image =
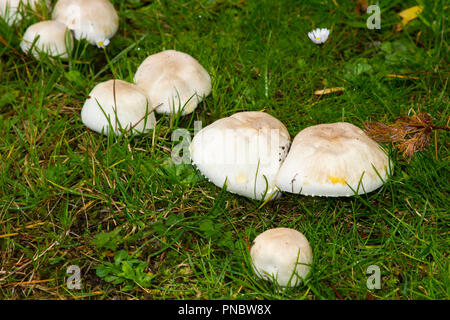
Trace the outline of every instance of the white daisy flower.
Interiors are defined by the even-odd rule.
[[[318,44],[324,43],[328,38],[330,31],[329,29],[323,28],[318,28],[308,33],[309,38],[315,43]]]
[[[97,47],[100,48],[105,48],[110,42],[110,40],[108,39],[102,39],[104,40],[100,40],[96,42]]]

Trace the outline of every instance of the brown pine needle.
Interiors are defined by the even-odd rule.
[[[409,76],[397,74],[389,74],[385,76],[391,78],[409,79],[417,80],[421,78],[414,76]]]
[[[27,281],[19,282],[11,282],[4,285],[8,286],[12,286],[25,285],[30,285],[37,284],[54,281],[53,277],[52,279],[38,280]]]
[[[391,142],[402,154],[409,162],[414,154],[425,149],[430,144],[431,138],[431,132],[434,130],[442,130],[449,131],[450,127],[446,126],[438,126],[433,124],[433,117],[427,113],[419,111],[413,111],[413,116],[405,116],[398,118],[394,124],[387,125],[380,122],[367,122],[364,124],[366,133],[373,139],[378,142]],[[436,141],[435,142],[435,147],[437,148]]]
[[[0,235],[0,239],[3,238],[15,236],[20,234],[18,233],[10,233],[8,234],[2,234]]]

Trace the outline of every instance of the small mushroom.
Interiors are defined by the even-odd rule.
[[[228,191],[253,199],[275,199],[279,194],[275,186],[276,175],[285,156],[290,143],[290,137],[286,128],[279,120],[264,112],[241,112],[216,121],[199,131],[194,137],[189,148],[192,161],[204,176],[217,186],[222,187],[226,185]]]
[[[205,96],[209,95],[211,91],[211,78],[207,71],[202,67],[198,61],[188,54],[173,50],[168,50],[151,55],[146,58],[138,68],[134,77],[134,82],[139,86],[144,89],[153,103],[162,105],[157,110],[158,113],[163,113],[167,114],[176,113],[182,109],[181,115],[191,114]]]
[[[73,41],[72,36],[68,28],[63,24],[57,21],[50,20],[36,23],[27,28],[20,44],[21,49],[26,53],[28,53],[36,38],[37,38],[32,51],[33,56],[37,59],[39,59],[39,53],[42,52],[54,57],[58,56],[64,59],[67,59],[73,46]]]
[[[50,9],[50,0],[0,0],[0,15],[7,23],[7,24],[11,26],[16,23],[22,19],[22,14],[20,9],[26,8],[28,5],[32,10],[36,10],[39,5],[46,5]]]
[[[381,146],[369,137],[359,128],[349,123],[343,122],[315,125],[300,131],[294,139],[290,150],[278,174],[277,185],[282,191],[293,193],[299,193],[304,195],[336,197],[341,196],[352,196],[356,193],[361,194],[370,192],[380,187],[387,179],[390,172],[390,166],[388,156]]]
[[[274,228],[266,231],[260,234],[255,238],[252,246],[250,252],[253,267],[257,276],[265,280],[272,280],[282,287],[294,287],[301,284],[309,274],[313,260],[312,249],[306,237],[301,233],[296,230],[288,228]]]
[[[90,129],[99,133],[107,134],[112,130],[116,135],[120,135],[122,130],[129,130],[135,133],[142,133],[154,128],[156,121],[155,116],[149,103],[147,96],[143,90],[133,84],[120,80],[113,79],[108,81],[97,84],[90,93],[82,108],[81,115],[82,122]]]
[[[52,19],[62,22],[71,30],[73,30],[75,39],[85,39],[91,44],[100,47],[104,47],[108,45],[110,40],[118,30],[118,15],[113,5],[107,0],[58,0],[54,8],[52,15]]]

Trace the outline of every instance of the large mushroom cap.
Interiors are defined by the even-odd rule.
[[[193,162],[206,178],[219,187],[223,187],[225,182],[228,191],[254,199],[275,198],[278,194],[275,185],[276,175],[285,157],[290,144],[290,136],[285,126],[277,119],[263,112],[240,112],[226,118],[220,119],[204,128],[195,135],[190,146],[190,155]]]
[[[266,280],[275,280],[282,287],[299,285],[308,276],[313,260],[312,249],[306,237],[301,233],[293,229],[287,228],[275,228],[266,231],[258,235],[254,240],[250,253],[254,270],[259,277]]]
[[[169,114],[178,111],[183,108],[182,115],[192,113],[203,97],[209,95],[211,91],[211,78],[207,71],[200,65],[198,61],[188,54],[172,50],[167,50],[162,52],[154,54],[146,58],[138,68],[134,77],[134,82],[145,90],[153,104],[157,105],[162,104],[156,111],[159,113],[164,113]]]
[[[111,80],[100,83],[93,88],[83,106],[81,113],[82,122],[90,129],[97,132],[107,134],[112,129],[116,135],[120,135],[120,129],[127,130],[132,129],[133,133],[141,133],[154,128],[156,121],[152,108],[145,93],[138,87],[133,84],[120,80]]]
[[[24,8],[28,5],[34,11],[38,5],[46,5],[50,10],[50,0],[0,0],[0,16],[9,24],[7,25],[12,25],[23,18],[20,11],[20,7]]]
[[[59,56],[66,59],[68,58],[68,54],[73,46],[73,41],[72,36],[68,28],[63,24],[57,21],[49,20],[51,21],[45,21],[39,22],[28,27],[23,37],[23,39],[20,45],[21,49],[26,53],[28,53],[35,39],[38,38],[35,43],[32,52],[35,58],[39,59],[39,52],[43,52],[51,56]]]
[[[388,157],[380,145],[367,136],[361,129],[349,123],[343,122],[328,124],[322,124],[309,127],[299,132],[294,139],[290,150],[278,174],[277,185],[282,191],[315,196],[351,196],[355,194],[354,190],[359,194],[370,192],[380,187],[388,177],[390,167]]]
[[[77,40],[81,39],[85,39],[91,44],[103,47],[109,43],[109,39],[114,36],[118,29],[118,15],[112,4],[107,0],[59,0],[55,6],[52,15],[52,19],[66,24],[69,29],[74,31],[74,35]]]

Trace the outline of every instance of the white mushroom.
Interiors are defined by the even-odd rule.
[[[107,134],[112,129],[116,135],[121,135],[121,130],[132,130],[133,133],[142,133],[154,128],[156,121],[154,113],[151,112],[152,108],[144,91],[133,84],[120,80],[110,80],[105,82],[100,83],[93,88],[83,106],[81,113],[81,118],[83,123],[92,130],[100,133]]]
[[[328,196],[333,197],[367,193],[379,188],[388,177],[390,168],[388,156],[381,146],[370,138],[359,128],[349,123],[343,122],[328,124],[322,124],[309,127],[299,132],[294,139],[289,152],[278,174],[277,185],[282,191],[314,196]]]
[[[50,9],[50,0],[0,0],[0,15],[10,26],[16,23],[22,19],[22,14],[21,9],[25,9],[28,5],[31,10],[35,10],[40,5],[46,5]]]
[[[36,38],[37,38],[32,51],[33,56],[37,59],[39,59],[39,53],[42,52],[54,57],[58,56],[62,58],[67,59],[73,46],[73,41],[72,36],[68,28],[63,24],[59,22],[50,20],[51,21],[44,21],[34,24],[27,28],[20,45],[21,49],[27,54]]]
[[[211,79],[209,74],[199,63],[196,59],[187,54],[173,50],[167,50],[147,57],[138,68],[134,77],[134,82],[145,90],[153,104],[163,104],[155,111],[167,114],[178,112],[181,108],[183,115],[193,112],[200,101],[211,92]]]
[[[254,240],[250,253],[254,270],[258,277],[267,280],[275,280],[279,286],[284,287],[288,286],[293,287],[302,283],[309,274],[313,260],[312,249],[306,237],[301,233],[293,229],[287,228],[275,228],[266,231],[258,235]]]
[[[195,135],[190,146],[190,154],[192,161],[201,172],[205,176],[218,187],[226,186],[228,191],[254,199],[275,199],[279,193],[275,186],[276,175],[285,157],[290,144],[290,136],[285,126],[277,119],[263,112],[240,112],[226,118],[220,119],[204,128]]]
[[[68,28],[74,32],[74,37],[78,40],[85,39],[91,44],[100,47],[104,47],[109,44],[110,40],[118,30],[118,15],[113,5],[107,0],[58,0],[54,8],[52,15],[52,19],[66,24]]]

